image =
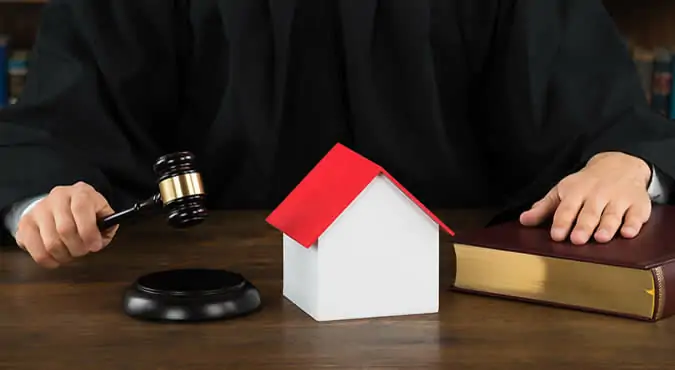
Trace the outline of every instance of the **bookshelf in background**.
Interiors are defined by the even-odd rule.
[[[648,49],[654,49],[665,46],[675,46],[675,1],[671,0],[602,0],[621,32],[633,45]]]
[[[672,75],[675,68],[675,7],[675,0],[602,0],[627,42],[642,78],[646,95],[655,109],[675,120],[675,98]],[[36,36],[42,7],[50,0],[0,0],[0,34],[10,37],[7,55],[14,52],[15,58],[12,63],[15,73],[20,75],[24,72],[23,68],[26,51],[30,49]],[[0,73],[0,106],[2,106],[2,86],[9,86],[8,73]],[[5,71],[10,68],[9,62],[0,60],[0,71]]]
[[[645,1],[623,0],[604,0],[606,6],[622,34],[632,56],[640,77],[645,95],[653,110],[670,119],[675,121],[675,81],[672,77],[675,73],[675,0],[649,0]]]
[[[29,61],[30,51],[37,32],[42,7],[46,0],[0,0],[0,109],[16,101],[21,94],[29,68]]]

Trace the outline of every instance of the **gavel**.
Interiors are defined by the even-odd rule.
[[[208,215],[205,205],[205,193],[200,173],[195,168],[195,155],[188,151],[183,151],[165,155],[157,159],[153,167],[154,172],[158,177],[157,184],[160,190],[148,199],[136,203],[128,209],[110,215],[98,221],[99,230],[105,230],[148,211],[160,209],[166,210],[167,223],[173,228],[187,228],[201,223]]]
[[[258,289],[240,274],[220,269],[184,268],[166,270],[147,274],[138,278],[125,291],[122,304],[125,313],[132,317],[154,321],[201,321],[239,317],[259,310],[262,302]],[[191,152],[183,151],[162,156],[155,162],[153,169],[157,177],[158,192],[146,200],[136,203],[131,207],[101,219],[98,223],[99,230],[104,230],[143,213],[160,209],[165,211],[168,224],[175,228],[187,228],[201,223],[208,216],[205,204],[205,193],[200,173],[195,169],[195,157]]]

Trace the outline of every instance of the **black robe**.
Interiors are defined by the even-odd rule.
[[[567,174],[577,171],[592,154],[617,149],[647,159],[668,177],[675,178],[675,124],[652,112],[647,104],[635,68],[615,26],[599,0],[144,0],[123,1],[51,0],[46,4],[25,91],[18,105],[0,113],[0,210],[29,196],[48,192],[55,185],[86,181],[103,193],[117,210],[157,192],[152,165],[160,155],[185,149],[195,152],[212,208],[272,208],[278,203],[337,141],[343,143],[384,167],[429,207],[527,206]]]

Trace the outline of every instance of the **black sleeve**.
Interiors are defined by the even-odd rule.
[[[79,181],[90,183],[107,198],[114,208],[118,209],[141,197],[146,197],[156,191],[152,166],[156,158],[163,154],[168,141],[161,135],[171,132],[171,123],[179,110],[180,52],[177,40],[182,32],[175,17],[181,11],[174,2],[142,0],[125,1],[53,0],[45,5],[42,21],[34,49],[25,90],[18,104],[0,113],[0,210],[27,197],[49,192],[55,185],[69,185]]]
[[[485,114],[486,129],[489,133],[488,149],[497,167],[504,169],[500,176],[514,179],[507,183],[520,206],[528,207],[565,176],[578,170],[596,153],[608,151],[621,151],[644,159],[655,166],[671,179],[675,177],[675,123],[651,111],[644,94],[634,64],[618,30],[600,0],[501,0],[499,14],[493,33],[491,58],[484,77],[485,89],[482,98]]]

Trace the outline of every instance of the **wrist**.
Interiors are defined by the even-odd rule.
[[[586,167],[591,167],[600,164],[619,168],[631,177],[646,189],[648,188],[653,176],[653,168],[648,162],[638,157],[619,152],[605,152],[594,155],[587,163]]]

